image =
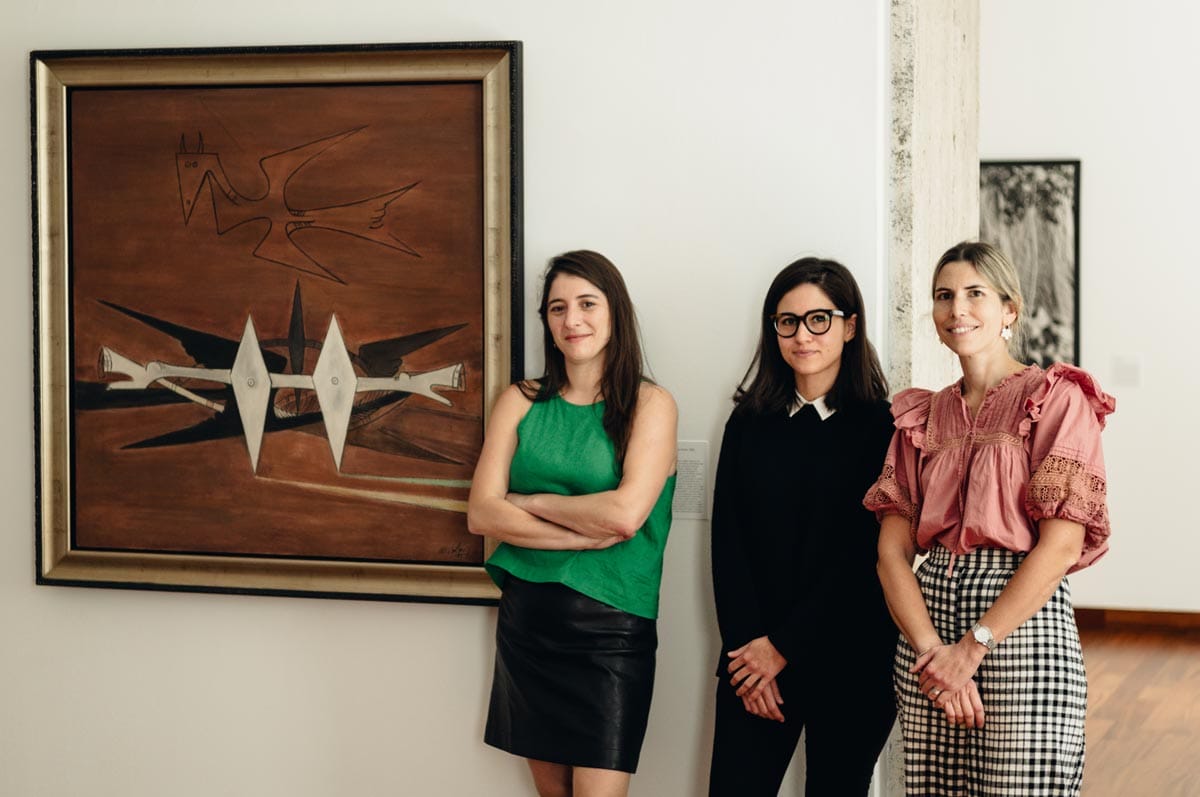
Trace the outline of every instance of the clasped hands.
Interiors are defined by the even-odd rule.
[[[936,708],[943,710],[949,723],[967,728],[981,728],[984,723],[984,711],[976,683],[973,678],[987,649],[969,638],[955,643],[935,645],[919,655],[909,671],[918,675],[919,690],[934,703]]]
[[[783,699],[775,678],[787,663],[786,658],[776,649],[767,636],[761,636],[726,654],[731,660],[727,670],[732,674],[731,683],[736,691],[736,695],[742,699],[745,710],[753,715],[783,723],[784,717],[780,709]]]

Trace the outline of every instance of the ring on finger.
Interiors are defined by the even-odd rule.
[[[929,693],[929,698],[936,700],[943,690],[937,687],[933,687]]]

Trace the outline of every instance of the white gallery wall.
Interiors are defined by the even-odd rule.
[[[174,4],[148,1],[27,0],[6,7],[0,38],[0,214],[3,356],[0,498],[7,510],[0,531],[0,794],[15,797],[277,795],[525,795],[531,789],[522,765],[480,742],[492,658],[493,608],[47,587],[34,585],[31,281],[27,56],[30,49],[95,48],[516,39],[524,41],[524,189],[527,304],[547,257],[568,248],[596,247],[622,266],[639,307],[653,372],[679,399],[681,440],[710,440],[714,458],[731,393],[750,358],[760,298],[774,272],[800,254],[841,258],[857,273],[872,308],[882,307],[887,2],[827,3],[819,0],[571,3],[498,0],[322,3],[311,0]],[[658,678],[649,732],[633,794],[671,797],[701,793],[707,772],[716,635],[708,576],[707,522],[683,519],[674,525],[664,577]],[[1086,301],[1084,349],[1099,352],[1102,318],[1130,318],[1113,285],[1111,303]],[[1146,180],[1176,177],[1175,155],[1148,144],[1114,167],[1135,178],[1153,157],[1163,160]],[[1158,297],[1145,295],[1139,340],[1159,341],[1163,324],[1183,324],[1183,315],[1160,312]],[[1123,251],[1117,263],[1182,270],[1186,255],[1145,261]],[[1145,348],[1144,382],[1168,367],[1162,352]],[[1099,183],[1099,169],[1085,152],[1085,187]],[[1122,411],[1131,419],[1137,397],[1122,391]],[[540,368],[540,354],[528,351],[529,371]],[[1191,373],[1166,376],[1179,389]],[[1155,195],[1157,212],[1178,212]],[[539,340],[529,315],[527,341]]]
[[[1200,210],[1200,147],[1197,142],[1200,114],[1196,85],[1200,64],[1194,36],[1200,28],[1200,6],[1168,0],[1150,0],[1135,5],[1115,0],[985,0],[981,4],[980,155],[992,159],[1081,159],[1081,362],[1119,402],[1104,437],[1113,534],[1110,553],[1098,565],[1071,578],[1077,605],[1114,608],[1200,611],[1200,538],[1195,510],[1197,452],[1200,448],[1200,417],[1194,402],[1200,390],[1200,369],[1196,367],[1197,314],[1191,300],[1200,294],[1200,259],[1194,241]]]

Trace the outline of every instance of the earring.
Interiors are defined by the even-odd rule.
[[[1007,342],[1011,340],[1013,336],[1013,333],[1011,329],[1011,325],[1005,325],[1001,331],[1000,336],[1003,340]]]

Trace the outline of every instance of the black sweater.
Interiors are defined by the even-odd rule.
[[[873,514],[862,507],[862,498],[879,475],[894,428],[888,402],[843,406],[823,422],[812,407],[790,417],[785,413],[758,415],[735,411],[726,424],[717,471],[712,526],[712,566],[717,612],[723,647],[717,675],[724,675],[728,660],[725,653],[765,634],[794,669],[836,644],[850,655],[851,666],[877,671],[890,665],[898,635],[887,610],[875,568],[879,526]]]

